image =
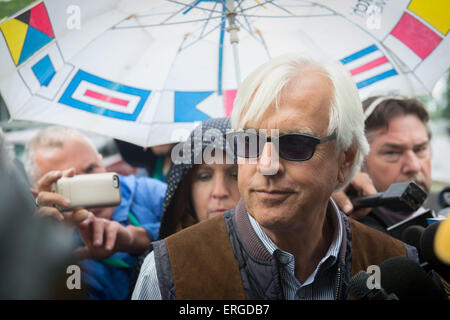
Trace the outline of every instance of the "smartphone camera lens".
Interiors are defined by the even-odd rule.
[[[113,186],[114,188],[118,188],[119,186],[119,180],[117,175],[114,175],[113,178]]]

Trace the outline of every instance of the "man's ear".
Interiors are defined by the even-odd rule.
[[[356,154],[357,156],[358,150],[355,142],[346,150],[340,152],[338,160],[338,166],[339,164],[338,173],[338,179],[339,183],[343,183],[346,179],[349,174],[352,167],[356,159]]]

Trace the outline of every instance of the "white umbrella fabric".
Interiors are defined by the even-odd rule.
[[[229,116],[239,82],[256,67],[271,58],[289,52],[309,51],[341,61],[352,74],[362,98],[375,94],[395,93],[413,95],[429,93],[438,79],[450,67],[450,40],[448,36],[450,21],[450,2],[417,0],[373,1],[350,0],[328,1],[275,0],[271,1],[243,0],[152,1],[134,0],[50,0],[36,2],[0,24],[0,91],[13,118],[65,125],[98,133],[144,146],[150,146],[180,141],[185,138],[198,122],[211,117]]]

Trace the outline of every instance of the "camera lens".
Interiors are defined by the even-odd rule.
[[[113,186],[114,188],[118,188],[119,186],[119,180],[117,175],[114,175],[113,178]]]

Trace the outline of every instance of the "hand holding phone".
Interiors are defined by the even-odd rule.
[[[120,184],[118,174],[111,172],[103,173],[79,175],[71,177],[63,177],[52,184],[52,191],[63,196],[65,198],[70,200],[70,205],[66,207],[56,207],[61,211],[70,211],[80,207],[88,209],[91,208],[110,207],[119,205],[121,201]]]

